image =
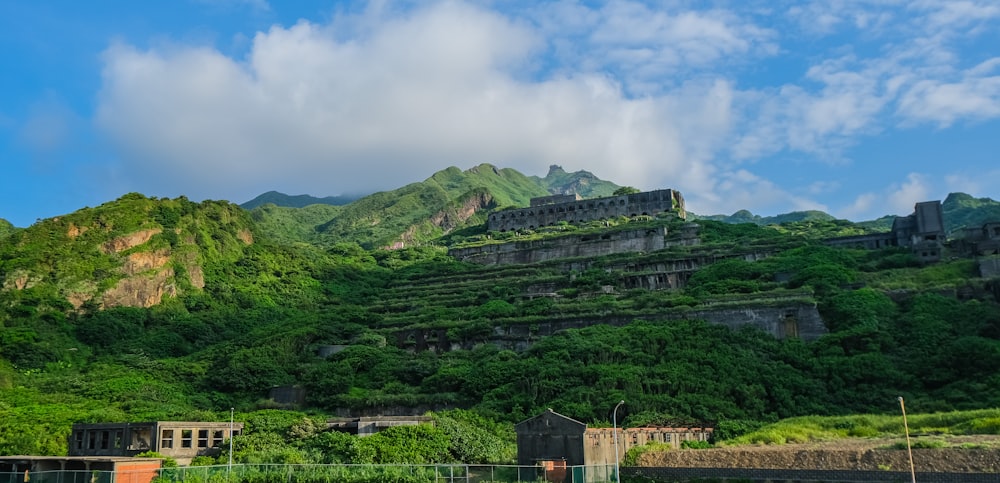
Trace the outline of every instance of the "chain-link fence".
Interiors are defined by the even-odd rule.
[[[549,467],[537,466],[439,464],[435,465],[278,465],[274,464],[248,465],[234,465],[200,466],[163,468],[155,472],[147,471],[47,471],[0,473],[0,483],[426,483],[504,483],[527,482],[596,483],[614,481],[614,465]]]

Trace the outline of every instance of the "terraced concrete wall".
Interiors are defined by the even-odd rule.
[[[458,260],[486,265],[528,264],[563,258],[596,257],[618,253],[647,253],[665,248],[666,228],[630,230],[609,233],[559,237],[553,239],[493,244],[466,248],[452,249],[447,253]]]
[[[638,320],[654,322],[668,322],[672,320],[704,320],[710,324],[722,325],[735,329],[745,326],[754,326],[780,339],[794,337],[810,342],[828,332],[814,302],[786,302],[768,306],[762,305],[754,306],[709,308],[698,310],[670,310],[658,313],[630,316],[600,316],[557,319],[531,324],[495,325],[491,335],[475,340],[449,340],[446,329],[403,329],[395,332],[397,347],[416,351],[433,350],[441,352],[462,349],[471,349],[478,344],[491,343],[503,349],[522,351],[527,349],[540,338],[568,329],[577,329],[599,324],[623,326]]]

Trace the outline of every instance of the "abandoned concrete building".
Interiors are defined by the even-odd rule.
[[[489,215],[487,227],[492,231],[505,231],[527,229],[555,225],[561,222],[580,223],[622,216],[633,217],[644,215],[653,216],[666,212],[674,212],[679,218],[686,219],[686,214],[683,197],[679,191],[668,189],[584,200],[577,195],[560,195],[532,198],[529,207],[502,210]]]
[[[432,418],[428,416],[376,416],[374,417],[334,418],[327,420],[327,428],[331,430],[343,432],[360,436],[370,436],[387,428],[397,426],[414,426],[420,424],[433,424]]]
[[[0,456],[0,473],[6,483],[149,483],[159,475],[163,460],[159,458],[140,458],[121,456]]]
[[[69,456],[132,456],[149,451],[154,451],[175,459],[182,464],[187,464],[195,456],[219,454],[219,446],[233,435],[239,435],[243,428],[243,423],[232,423],[224,422],[192,422],[159,421],[155,422],[74,424],[69,438]]]
[[[963,254],[971,256],[981,256],[1000,255],[1000,221],[986,223],[979,227],[971,228],[965,228],[957,233],[953,245],[956,251]]]
[[[940,260],[944,242],[946,238],[942,208],[939,200],[916,203],[913,214],[903,217],[896,217],[889,232],[873,234],[832,238],[825,241],[829,246],[871,249],[879,249],[893,247],[899,247],[910,248],[913,254],[924,262],[935,262]]]
[[[517,464],[522,467],[520,476],[523,481],[534,481],[539,478],[544,478],[548,481],[571,481],[575,482],[610,481],[614,480],[615,450],[615,428],[588,428],[586,424],[550,410],[518,423],[515,427],[517,438]],[[680,448],[683,440],[708,441],[714,429],[703,427],[643,427],[639,428],[617,428],[618,458],[619,464],[630,448],[643,445],[654,441]]]

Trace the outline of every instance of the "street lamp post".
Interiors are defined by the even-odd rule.
[[[231,412],[229,438],[229,451],[228,458],[227,475],[227,479],[231,479],[231,474],[233,458],[233,442],[234,420],[234,408],[231,408]]]
[[[905,410],[904,399],[901,397],[897,397],[898,401],[900,405],[903,418],[904,426],[904,431],[906,439],[908,453],[909,457],[909,461],[911,473],[911,479],[912,483],[916,483],[914,466],[911,446],[910,439],[908,431],[908,427]]]
[[[615,449],[615,482],[620,483],[619,466],[619,453],[618,438],[617,423],[616,414],[619,407],[624,404],[625,400],[621,400],[614,408],[613,413],[613,438]]]

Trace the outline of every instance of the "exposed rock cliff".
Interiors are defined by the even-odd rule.
[[[129,194],[115,201],[62,216],[40,221],[28,228],[12,232],[0,242],[0,291],[18,291],[48,286],[47,292],[61,295],[70,306],[78,309],[88,304],[94,307],[151,307],[186,290],[198,290],[206,286],[204,265],[208,259],[216,263],[234,262],[243,256],[243,248],[255,243],[249,216],[237,206],[224,202],[193,203],[185,199],[152,199],[136,194]]]

